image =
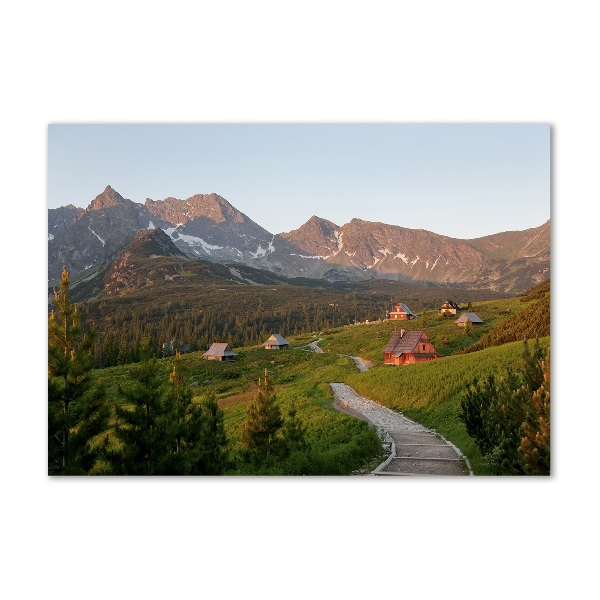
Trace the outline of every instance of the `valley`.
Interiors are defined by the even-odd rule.
[[[161,462],[144,462],[145,474],[306,475],[368,474],[385,458],[381,438],[366,422],[336,410],[331,383],[350,385],[359,395],[405,415],[460,449],[475,474],[501,474],[502,464],[483,450],[464,414],[464,394],[480,380],[509,377],[523,369],[524,338],[539,340],[538,354],[549,348],[550,318],[549,249],[550,222],[533,230],[501,233],[476,240],[456,240],[428,232],[354,219],[342,227],[314,216],[298,230],[277,236],[267,232],[216,194],[197,195],[184,202],[173,198],[136,205],[108,187],[84,210],[69,206],[49,212],[49,322],[55,328],[55,312],[63,307],[53,296],[61,262],[61,287],[73,268],[68,298],[77,304],[78,335],[89,342],[85,363],[91,374],[90,383],[106,404],[95,404],[95,426],[101,431],[84,450],[86,472],[93,474],[131,474],[141,465],[126,458],[138,445],[127,446],[143,403],[156,396],[156,425],[170,433],[200,422],[182,447],[189,450],[186,456],[174,455],[165,437]],[[256,454],[249,439],[249,417],[256,402],[269,398],[278,405],[266,454]],[[405,350],[384,361],[384,349],[392,337],[422,338],[422,358]],[[214,342],[230,345],[236,355],[233,362],[212,362],[201,357]],[[266,351],[261,344],[273,333],[283,334],[292,347],[282,351]],[[402,322],[391,318],[398,301],[415,317]],[[439,307],[450,299],[458,314],[440,314]],[[213,443],[219,459],[209,459],[202,448]],[[511,456],[508,465],[524,474],[519,458]],[[455,322],[459,314],[471,315],[463,328]],[[141,391],[153,381],[154,391]],[[216,428],[207,438],[205,428]]]
[[[295,407],[298,419],[304,424],[315,456],[299,455],[292,461],[285,460],[255,469],[241,464],[229,471],[229,475],[258,474],[367,474],[386,458],[377,449],[369,456],[351,444],[352,435],[367,436],[356,419],[335,411],[331,382],[344,382],[366,397],[403,414],[439,434],[456,446],[466,456],[476,475],[490,474],[487,464],[459,417],[461,397],[473,377],[485,378],[489,373],[502,374],[506,368],[519,369],[524,345],[518,331],[514,331],[515,341],[475,352],[461,354],[455,352],[472,345],[492,331],[507,330],[541,300],[525,297],[473,302],[472,307],[483,319],[484,325],[469,337],[454,324],[455,317],[442,317],[432,310],[401,324],[408,330],[425,329],[437,350],[444,354],[444,358],[426,363],[404,367],[391,367],[383,364],[383,348],[398,325],[391,321],[346,325],[299,335],[281,331],[292,346],[287,350],[267,351],[259,344],[233,347],[237,355],[234,363],[219,363],[203,360],[200,351],[183,354],[181,358],[195,401],[214,395],[224,413],[224,421],[232,458],[242,449],[240,440],[247,409],[257,390],[256,380],[267,370],[274,384],[275,395],[283,413]],[[103,379],[107,385],[110,404],[119,403],[118,386],[125,385],[131,364],[96,370],[94,377]],[[165,377],[173,365],[174,357],[158,359]],[[371,365],[368,370],[360,370],[351,357],[358,357]],[[549,336],[542,330],[540,340],[544,348],[549,347]],[[310,352],[308,346],[317,340],[322,353]],[[337,466],[332,466],[332,456],[336,456]]]

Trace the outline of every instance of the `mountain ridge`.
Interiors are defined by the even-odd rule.
[[[184,255],[223,264],[234,262],[269,271],[279,276],[324,279],[328,281],[361,280],[377,278],[437,285],[457,284],[506,292],[519,293],[549,276],[550,258],[550,220],[537,228],[499,233],[472,239],[458,239],[421,229],[412,229],[354,218],[342,226],[315,214],[297,229],[275,235],[260,226],[217,193],[196,194],[184,200],[171,197],[161,200],[146,199],[145,204],[136,203],[123,197],[108,185],[104,191],[93,199],[85,210],[70,206],[48,210],[49,242],[48,276],[50,285],[59,279],[63,264],[76,276],[108,266],[130,242],[138,230],[161,229]]]

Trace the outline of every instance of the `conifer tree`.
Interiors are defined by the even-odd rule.
[[[198,449],[195,460],[192,465],[191,473],[199,475],[215,475],[222,474],[227,468],[229,464],[227,453],[227,439],[224,426],[224,411],[219,407],[215,397],[211,394],[200,406],[201,421],[197,445]],[[195,419],[190,419],[190,427],[195,428]]]
[[[115,474],[132,475],[151,475],[168,473],[172,450],[173,434],[170,415],[170,407],[163,394],[165,383],[164,377],[156,358],[148,359],[146,354],[139,365],[132,366],[130,370],[131,384],[127,386],[119,386],[118,390],[123,402],[115,407],[117,422],[115,434],[122,446],[109,456]]]
[[[306,428],[303,424],[297,417],[297,410],[293,400],[283,427],[283,438],[287,452],[290,453],[303,450],[307,448],[307,443],[305,438]]]
[[[93,332],[83,334],[78,307],[69,301],[69,274],[63,266],[59,291],[54,290],[54,307],[48,320],[48,464],[49,474],[80,474],[89,472],[102,449],[102,445],[93,445],[92,439],[106,429],[109,411],[106,401],[104,386],[100,383],[95,385],[90,376],[95,365]]]
[[[472,322],[468,317],[465,322],[464,331],[464,336],[469,338],[473,336],[473,327]]]
[[[544,383],[544,375],[542,367],[542,361],[544,357],[544,352],[541,347],[538,338],[536,338],[533,348],[533,352],[530,352],[527,339],[525,339],[522,357],[523,365],[523,375],[526,386],[531,390],[536,390]]]
[[[473,438],[489,465],[496,474],[520,475],[529,474],[549,474],[550,462],[550,392],[549,353],[546,359],[537,358],[542,353],[538,342],[531,353],[525,342],[521,371],[518,376],[510,368],[504,377],[496,378],[491,374],[484,383],[474,380],[462,398],[460,418],[465,424],[468,434]]]
[[[224,413],[219,407],[213,395],[203,402],[194,402],[191,390],[186,381],[186,375],[179,351],[176,351],[173,369],[169,377],[169,386],[166,396],[171,427],[170,432],[173,437],[172,455],[165,467],[170,474],[192,475],[215,475],[223,473],[227,466],[227,440],[224,427]]]
[[[173,369],[169,376],[169,381],[170,385],[167,395],[167,402],[172,413],[174,441],[174,451],[177,455],[182,453],[184,440],[186,436],[186,421],[189,415],[190,409],[192,402],[192,393],[190,388],[186,383],[182,365],[180,352],[176,350]]]
[[[255,397],[248,407],[241,440],[243,445],[247,448],[250,457],[261,458],[270,457],[277,446],[277,441],[276,437],[283,423],[279,407],[276,402],[276,397],[266,369],[263,378],[258,380],[258,388]]]
[[[518,450],[523,462],[526,473],[530,475],[550,475],[550,350],[548,349],[545,357],[539,361],[543,376],[543,380],[538,389],[532,392],[524,386],[519,393],[527,398],[526,419],[521,428],[521,440]]]

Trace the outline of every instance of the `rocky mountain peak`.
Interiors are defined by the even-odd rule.
[[[125,204],[125,203],[130,202],[124,198],[109,185],[108,185],[103,192],[94,198],[86,210],[89,211],[101,210]]]
[[[132,254],[138,254],[146,256],[177,256],[187,258],[185,254],[177,248],[170,237],[158,227],[153,229],[141,229],[136,232],[133,241],[127,250]]]
[[[328,220],[313,215],[310,219],[299,228],[286,233],[281,234],[281,237],[287,240],[299,249],[311,254],[315,253],[329,255],[338,245],[338,236],[335,235],[339,228],[336,224]]]
[[[215,193],[208,194],[197,194],[185,200],[169,197],[163,200],[154,200],[147,198],[145,204],[147,210],[153,215],[159,217],[168,222],[176,224],[184,224],[194,219],[204,217],[216,223],[230,222],[245,223],[251,222],[245,215],[233,207],[227,200]]]

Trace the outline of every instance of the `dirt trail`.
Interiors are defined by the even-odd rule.
[[[379,430],[384,431],[390,439],[391,451],[390,457],[372,472],[373,475],[394,475],[398,476],[417,475],[459,476],[473,474],[468,461],[453,444],[423,426],[388,408],[380,405],[360,395],[345,383],[330,383],[334,396],[334,406],[343,411],[365,419]]]

